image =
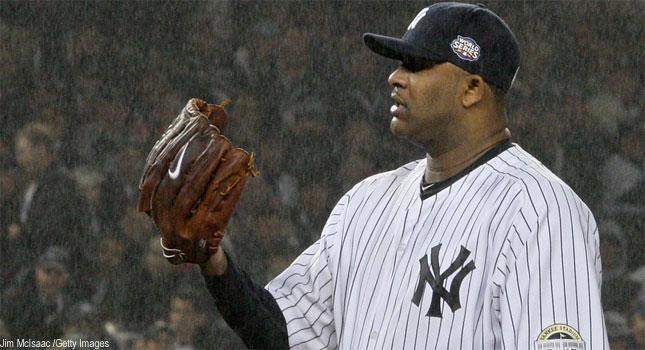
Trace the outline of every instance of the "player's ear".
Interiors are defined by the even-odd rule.
[[[468,108],[480,102],[484,97],[486,93],[486,84],[482,77],[478,75],[470,74],[464,77],[464,87],[462,97],[462,104],[464,108]]]

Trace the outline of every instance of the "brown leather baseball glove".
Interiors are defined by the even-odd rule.
[[[204,263],[217,251],[225,229],[246,182],[247,177],[258,175],[253,166],[254,155],[240,148],[234,148],[229,140],[222,133],[227,123],[227,115],[223,107],[231,101],[225,101],[222,105],[208,104],[200,99],[192,98],[153,147],[147,158],[144,172],[139,185],[140,192],[138,210],[150,214],[161,233],[161,244],[164,257],[174,264],[189,263]]]

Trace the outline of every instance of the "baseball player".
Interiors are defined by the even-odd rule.
[[[303,252],[291,265],[264,288],[252,282],[218,246],[228,216],[233,212],[229,205],[216,204],[224,223],[207,223],[211,234],[192,235],[200,226],[184,223],[168,199],[178,192],[164,191],[168,176],[181,179],[182,158],[200,147],[177,136],[155,181],[163,195],[153,194],[144,174],[143,210],[151,212],[161,230],[164,255],[172,262],[199,262],[208,288],[224,318],[249,347],[309,349],[602,349],[608,346],[600,299],[601,270],[598,232],[593,215],[572,189],[510,139],[504,101],[520,66],[519,42],[504,21],[484,6],[458,3],[438,3],[422,9],[409,25],[402,39],[367,33],[363,41],[374,52],[402,63],[388,78],[392,100],[390,129],[393,133],[425,148],[427,156],[397,169],[368,177],[342,196],[330,214],[319,240]],[[203,206],[211,192],[197,205],[194,195],[178,208],[190,208],[198,216]],[[238,180],[253,172],[248,156],[244,160]],[[241,188],[233,186],[235,202]],[[213,114],[198,106],[209,119]],[[178,221],[163,219],[174,214]]]

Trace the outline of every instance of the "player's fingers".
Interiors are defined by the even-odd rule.
[[[230,217],[232,212],[246,181],[246,177],[251,174],[249,169],[251,169],[253,160],[252,156],[242,149],[237,148],[229,151],[225,156],[225,160],[221,162],[214,177],[211,180],[202,200],[195,209],[195,215],[188,220],[188,232],[196,231],[205,234],[209,234],[218,230],[223,230],[226,224],[225,220]]]
[[[214,173],[222,161],[226,161],[224,157],[227,152],[231,149],[231,144],[226,138],[220,135],[214,135],[205,150],[193,164],[192,164],[183,186],[177,196],[175,203],[175,215],[182,220],[190,216],[190,212],[196,205],[209,184]]]
[[[217,126],[217,127],[222,133],[228,124],[228,115],[223,107],[231,103],[231,100],[226,99],[221,105],[212,104],[208,104],[206,108],[206,114],[213,125]]]
[[[161,181],[171,162],[184,144],[197,133],[201,130],[205,130],[209,128],[207,124],[203,118],[195,118],[184,129],[181,133],[171,140],[159,154],[157,158],[144,176],[144,182],[139,186],[140,192],[138,206],[138,210],[149,213],[152,208],[152,200],[156,189]]]
[[[146,159],[146,165],[144,168],[144,176],[149,170],[149,169],[157,158],[159,154],[171,140],[184,130],[185,127],[189,124],[190,120],[190,115],[186,111],[186,106],[182,111],[171,123],[159,140],[157,141],[148,155]],[[143,176],[139,185],[141,185],[144,177]]]
[[[227,210],[234,211],[234,205],[238,202],[246,183],[248,176],[237,174],[232,176],[223,183],[223,189],[229,190],[226,196],[221,197],[221,203],[218,203],[219,211],[213,210],[216,208],[211,206],[211,213],[216,217],[220,212],[221,217],[217,218],[217,222],[225,228],[231,216],[227,211]],[[231,209],[221,210],[221,208],[229,208]]]
[[[198,123],[194,122],[188,126],[178,135],[174,139],[169,141],[154,161],[151,167],[147,169],[143,177],[143,181],[139,187],[140,193],[139,195],[138,210],[149,213],[152,208],[152,201],[154,194],[168,167],[168,165],[174,158],[176,154],[184,143],[200,130]]]
[[[235,183],[226,196],[219,196],[214,200],[202,206],[209,208],[206,210],[199,209],[196,215],[188,221],[187,229],[200,232],[200,236],[206,239],[212,246],[218,235],[221,236],[231,216],[231,213],[234,209],[235,205],[238,201],[247,180],[246,176],[235,175],[226,181],[227,185]]]
[[[173,203],[176,199],[176,196],[179,191],[186,181],[187,176],[193,163],[198,159],[207,148],[212,139],[207,129],[196,134],[182,146],[170,164],[159,187],[158,192],[160,195],[164,191],[171,196]]]
[[[246,151],[240,148],[233,148],[226,153],[225,157],[226,159],[219,166],[215,177],[210,181],[213,187],[209,187],[209,193],[206,195],[210,194],[210,191],[220,186],[224,181],[226,179],[230,178],[233,174],[242,175],[246,175],[249,170],[253,168],[253,157]],[[224,196],[227,191],[225,187],[221,187]]]
[[[202,132],[206,131],[209,127],[208,122],[203,118],[195,117],[190,119],[191,120],[188,126],[184,130],[184,131],[170,141],[166,147],[161,151],[157,159],[166,166],[173,160],[179,148],[180,148],[190,139],[196,134]]]
[[[199,111],[205,115],[211,123],[217,127],[221,133],[226,127],[228,123],[228,116],[224,108],[233,102],[229,99],[227,99],[219,105],[217,104],[209,104],[199,99],[195,99],[195,104],[199,109]]]
[[[162,233],[173,232],[176,224],[175,218],[173,214],[174,210],[174,204],[177,194],[185,180],[190,164],[201,154],[208,144],[211,138],[206,132],[196,133],[188,142],[183,145],[165,173],[157,189],[152,206],[152,211],[153,219],[157,222]]]

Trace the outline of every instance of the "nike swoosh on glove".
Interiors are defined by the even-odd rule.
[[[138,210],[150,214],[161,234],[161,244],[164,257],[174,264],[189,262],[201,264],[205,262],[216,252],[223,237],[225,228],[238,202],[248,177],[259,175],[254,167],[254,155],[240,148],[233,147],[231,141],[222,134],[228,122],[228,117],[224,109],[228,100],[221,105],[209,104],[202,100],[193,98],[186,105],[153,147],[148,156],[139,185],[139,194]]]

